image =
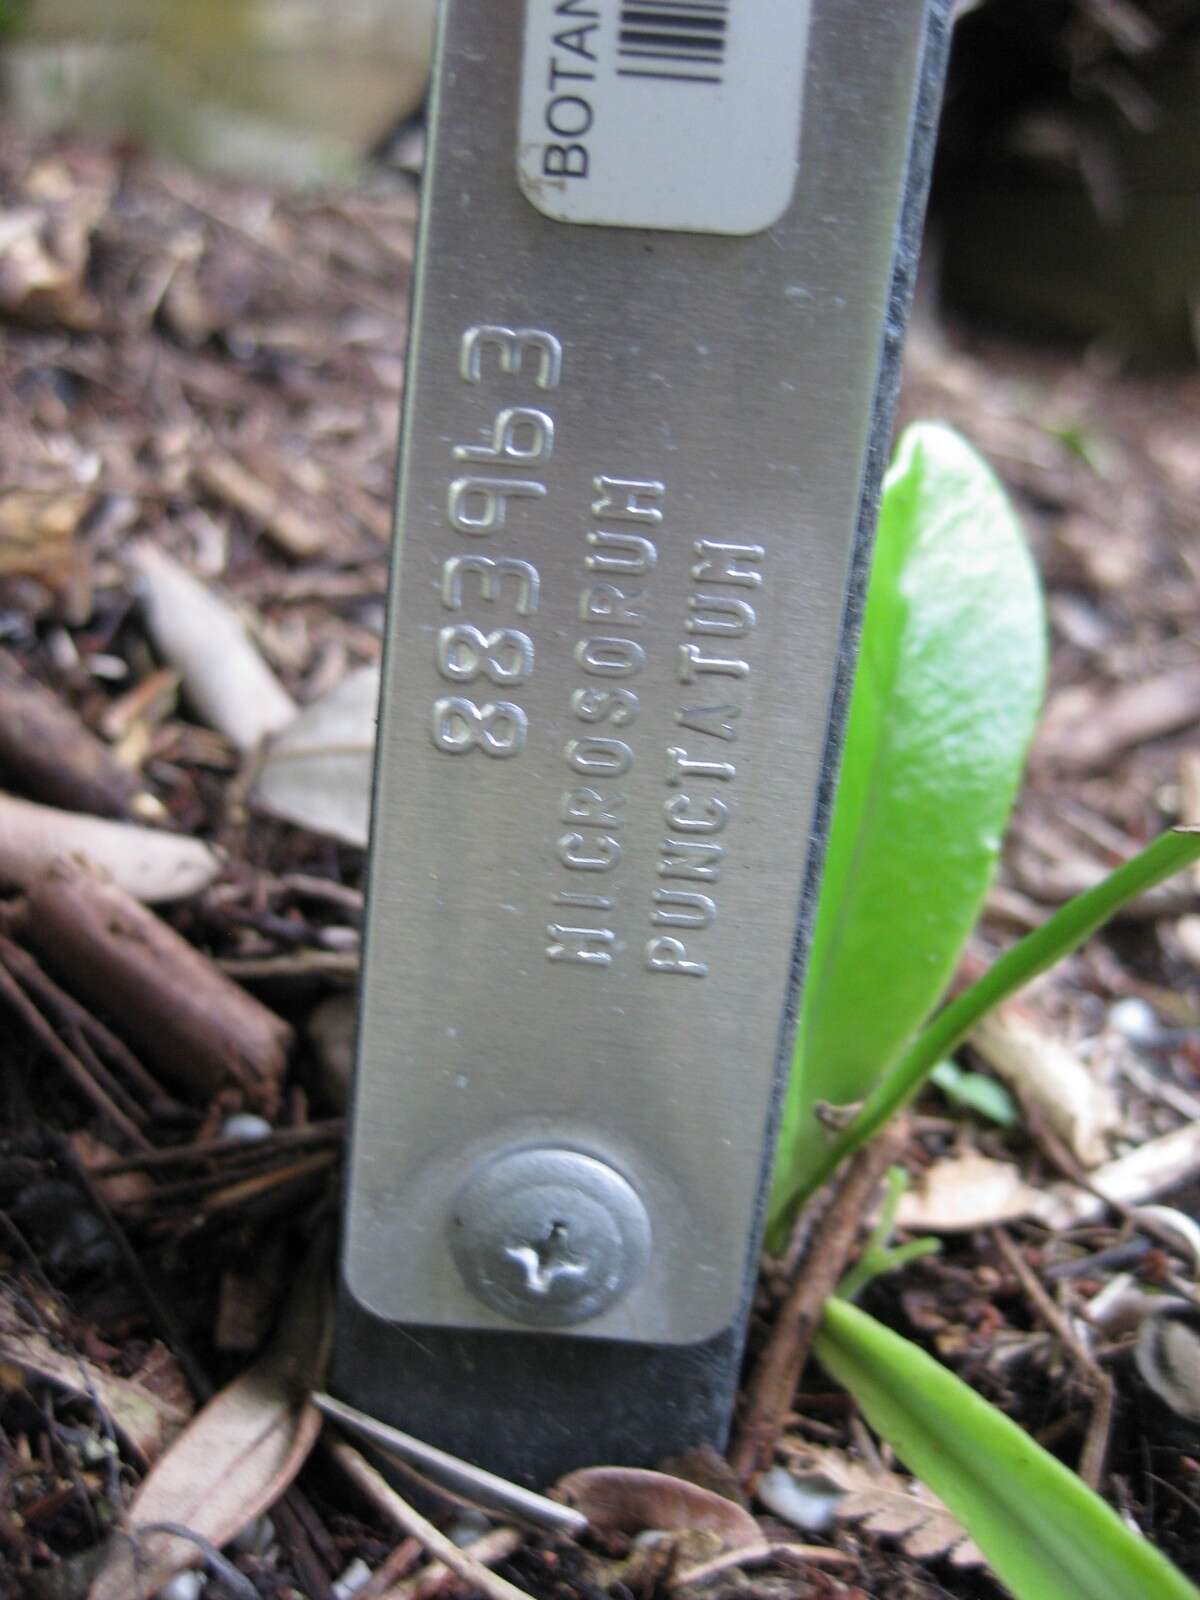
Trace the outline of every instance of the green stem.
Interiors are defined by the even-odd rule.
[[[1167,832],[1089,891],[1075,898],[1001,956],[986,974],[949,1004],[926,1027],[866,1101],[858,1115],[829,1145],[805,1186],[805,1196],[823,1185],[845,1158],[866,1142],[915,1094],[933,1068],[965,1040],[983,1016],[1053,964],[1080,946],[1123,905],[1200,857],[1200,827]]]

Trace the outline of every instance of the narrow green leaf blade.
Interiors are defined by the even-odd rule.
[[[811,1112],[817,1100],[844,1103],[863,1098],[930,1011],[947,983],[990,881],[1040,703],[1044,672],[1044,613],[1039,583],[1010,504],[992,472],[966,442],[944,426],[922,423],[905,432],[886,481],[840,777],[797,1037],[796,1059],[784,1115],[771,1217],[777,1221],[804,1187],[822,1148],[822,1133]]]
[[[982,1016],[1085,942],[1126,903],[1200,858],[1200,827],[1170,829],[1096,886],[1068,902],[1043,924],[1006,951],[982,977],[954,999],[926,1026],[868,1097],[860,1112],[820,1153],[810,1176],[810,1190],[826,1180],[846,1156],[860,1147],[915,1094],[935,1066],[965,1041]]]
[[[1198,1600],[1199,1592],[1163,1555],[1125,1525],[1104,1501],[1010,1420],[918,1347],[843,1300],[829,1301],[815,1347],[822,1364],[851,1393],[871,1426],[895,1449],[907,1468],[940,1497],[984,1552],[997,1575],[1019,1600]]]

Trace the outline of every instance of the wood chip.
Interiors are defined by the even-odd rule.
[[[111,817],[124,816],[136,789],[135,780],[110,751],[57,696],[23,671],[12,655],[0,650],[0,767],[17,787],[50,805]]]
[[[221,872],[221,861],[212,848],[198,840],[171,833],[55,809],[0,793],[0,885],[26,887],[59,859],[68,856],[85,857],[106,872],[127,893],[148,904],[186,899],[210,885]]]
[[[232,456],[211,451],[193,464],[193,474],[199,484],[216,499],[246,518],[251,526],[261,529],[288,555],[299,560],[310,560],[322,552],[326,543],[324,530],[291,505],[274,489]]]
[[[79,996],[102,1012],[171,1085],[196,1098],[207,1099],[231,1083],[241,1088],[252,1105],[268,1112],[277,1104],[291,1039],[288,1025],[229,979],[210,960],[157,917],[85,861],[60,860],[30,887],[20,921],[25,939]]]
[[[242,751],[254,751],[264,738],[285,728],[297,714],[295,704],[266,664],[234,610],[178,563],[152,544],[143,541],[128,550],[126,558],[138,580],[148,625],[159,652],[180,672],[187,695],[204,719]]]

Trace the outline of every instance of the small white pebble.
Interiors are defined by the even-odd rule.
[[[253,1113],[236,1113],[227,1118],[221,1126],[220,1137],[248,1144],[257,1143],[270,1137],[273,1131],[272,1126],[265,1118]]]
[[[461,1547],[467,1546],[490,1530],[491,1524],[488,1518],[481,1513],[464,1508],[455,1517],[446,1529],[447,1534],[454,1543]]]
[[[97,653],[90,656],[87,661],[87,667],[93,677],[114,682],[124,680],[128,675],[129,670],[125,661],[117,656],[105,653]]]
[[[1109,1007],[1107,1021],[1112,1028],[1133,1043],[1150,1044],[1158,1042],[1162,1035],[1162,1027],[1153,1009],[1145,1000],[1135,997],[1126,997],[1115,1002]]]
[[[118,1446],[113,1438],[94,1434],[87,1434],[80,1444],[80,1460],[86,1466],[92,1466],[119,1455]]]
[[[334,1600],[348,1600],[362,1588],[371,1576],[369,1567],[359,1558],[355,1558],[331,1587]]]
[[[199,1600],[207,1581],[206,1575],[200,1571],[190,1569],[177,1573],[159,1590],[160,1600]]]
[[[795,1476],[784,1467],[776,1465],[763,1475],[756,1492],[758,1500],[777,1517],[804,1532],[822,1532],[831,1525],[838,1504],[845,1494],[821,1475]]]
[[[263,1516],[256,1519],[240,1532],[230,1543],[230,1548],[243,1553],[261,1556],[266,1555],[276,1537],[274,1525],[269,1517]]]

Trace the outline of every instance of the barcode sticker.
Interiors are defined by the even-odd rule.
[[[792,198],[799,157],[801,101],[810,0],[527,0],[516,170],[523,193],[540,212],[562,222],[733,234],[757,233],[775,223]]]

